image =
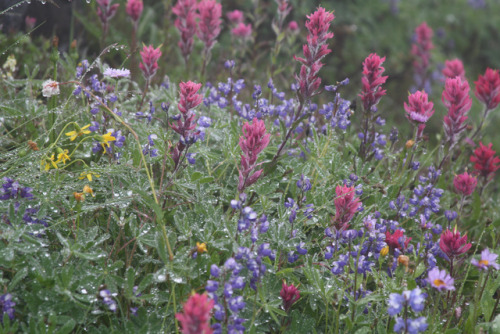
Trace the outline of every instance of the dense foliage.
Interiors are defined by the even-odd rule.
[[[23,1],[2,11],[0,105],[0,332],[59,333],[177,333],[479,333],[500,331],[499,199],[500,139],[495,127],[500,109],[500,47],[484,42],[494,37],[495,17],[480,22],[477,17],[500,8],[495,1],[428,2],[429,8],[415,15],[416,5],[397,1],[342,1],[309,8],[290,1],[240,3],[210,0],[145,1],[97,0],[79,4],[56,1],[41,3]],[[44,35],[42,18],[31,16],[33,8],[52,8],[56,14],[71,8],[66,39]],[[5,19],[24,8],[22,25]],[[458,17],[464,32],[457,33]]]

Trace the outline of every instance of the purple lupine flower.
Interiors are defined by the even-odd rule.
[[[15,316],[15,311],[14,307],[16,303],[12,301],[12,296],[9,292],[0,296],[0,323],[2,323],[4,314],[7,314],[11,321],[12,320],[13,320]]]
[[[305,247],[305,243],[301,241],[296,247],[297,252],[301,255],[306,255],[308,251],[308,250],[303,247]]]
[[[115,300],[113,299],[113,295],[109,290],[105,289],[101,289],[98,295],[99,297],[102,301],[108,307],[110,311],[115,312],[117,311],[117,304]]]

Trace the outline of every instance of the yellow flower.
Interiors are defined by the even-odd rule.
[[[74,192],[73,194],[75,199],[77,202],[81,202],[84,201],[85,197],[84,193]]]
[[[70,160],[70,157],[68,155],[68,150],[65,149],[63,152],[62,149],[58,155],[57,154],[57,159],[56,163],[60,162],[62,161],[65,165],[66,161],[66,160]]]
[[[207,252],[207,247],[205,243],[201,243],[197,242],[196,245],[196,249],[199,254],[204,253],[202,252]]]
[[[410,139],[410,140],[407,141],[405,145],[406,149],[410,149],[415,143],[415,141]]]
[[[83,189],[83,193],[86,194],[91,194],[93,198],[94,196],[95,198],[95,196],[91,187],[87,185],[85,185]]]
[[[398,264],[404,265],[405,267],[405,271],[409,270],[408,269],[409,261],[409,257],[404,255],[400,255],[397,260]]]
[[[50,158],[48,157],[46,157],[41,163],[43,167],[44,165],[44,170],[47,171],[52,167],[56,169],[58,169],[58,165],[56,164],[60,161],[56,161],[55,158],[55,154],[52,154]]]
[[[388,254],[389,250],[389,246],[386,246],[382,248],[380,252],[381,257],[382,256],[386,256]]]
[[[96,178],[100,177],[100,175],[93,172],[82,172],[80,175],[79,179],[81,180],[87,178],[91,183],[93,176],[98,177]]]
[[[77,125],[75,125],[75,129],[76,130],[65,133],[66,136],[69,136],[71,141],[74,141],[78,136],[82,136],[82,135],[91,133],[91,131],[86,129],[90,127],[90,124],[87,125],[81,128]]]
[[[106,146],[109,147],[109,142],[115,141],[117,139],[111,135],[111,132],[108,132],[108,133],[100,137],[100,143],[104,151],[105,154],[106,152]]]

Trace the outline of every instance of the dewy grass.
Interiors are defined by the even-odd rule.
[[[132,0],[122,4],[103,0],[75,7],[74,41],[28,35],[16,30],[50,21],[24,14],[18,26],[3,19],[16,8],[0,14],[4,30],[0,40],[0,132],[0,332],[68,332],[233,333],[401,333],[496,332],[500,321],[499,232],[499,136],[495,131],[500,94],[499,66],[489,56],[500,52],[492,43],[480,43],[489,30],[480,22],[467,13],[483,14],[481,3],[433,4],[435,11],[418,10],[425,22],[416,21],[414,3],[368,1],[364,6],[337,4],[335,8],[295,8],[285,0],[263,6],[256,1],[236,10],[214,0],[154,3]],[[459,35],[441,19],[455,13],[466,28]],[[475,34],[478,50],[470,53],[467,33],[476,29],[485,32]],[[488,13],[500,9],[500,5],[490,1]],[[115,43],[102,51],[98,47],[106,42]],[[439,63],[453,53],[454,59]]]

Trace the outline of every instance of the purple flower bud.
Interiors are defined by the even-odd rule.
[[[210,274],[214,277],[218,278],[220,274],[220,270],[218,266],[214,264],[212,264],[210,268]]]

